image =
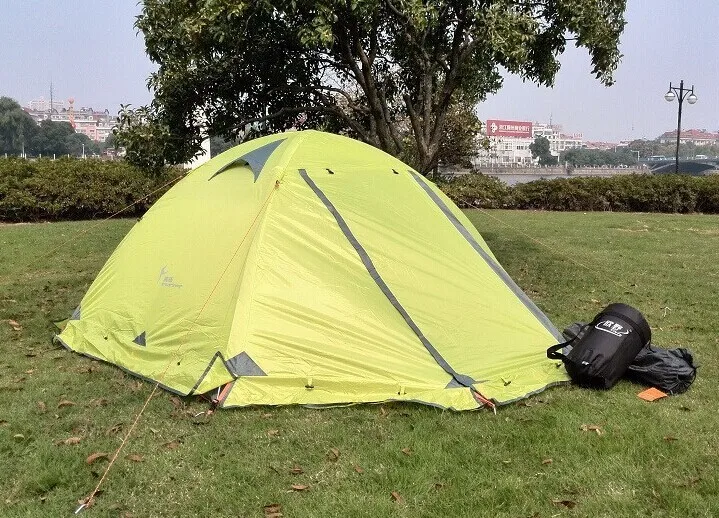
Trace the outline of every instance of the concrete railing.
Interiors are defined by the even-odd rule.
[[[519,167],[477,166],[474,171],[484,174],[493,176],[506,175],[524,175],[549,176],[604,176],[634,174],[647,174],[651,171],[646,167],[547,167]],[[465,169],[448,169],[440,169],[440,174],[447,175],[458,175],[469,174],[473,170]]]

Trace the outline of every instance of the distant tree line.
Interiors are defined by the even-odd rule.
[[[29,114],[24,111],[18,102],[8,97],[0,97],[0,156],[8,155],[19,156],[24,152],[26,156],[38,157],[67,156],[82,156],[84,147],[85,156],[99,155],[106,149],[114,146],[114,136],[112,135],[104,142],[95,142],[86,135],[75,132],[74,128],[68,123],[48,120],[44,120],[38,125]]]
[[[676,150],[676,140],[669,143],[661,143],[658,138],[654,140],[638,139],[629,143],[628,148],[634,151],[638,151],[640,158],[648,158],[654,156],[674,157]],[[680,158],[690,159],[698,155],[705,155],[708,157],[714,157],[719,156],[719,145],[715,144],[698,146],[692,143],[680,143],[679,154]]]
[[[599,149],[577,148],[569,149],[560,153],[559,158],[550,152],[550,143],[548,139],[540,136],[535,138],[530,147],[533,158],[538,160],[539,165],[567,165],[575,167],[598,166],[629,166],[636,165],[639,160],[657,156],[673,157],[675,153],[675,144],[669,143],[662,144],[659,140],[635,140],[624,146],[617,146],[613,149]],[[698,146],[692,143],[684,143],[680,145],[679,156],[684,159],[691,159],[699,155],[704,155],[709,158],[719,157],[719,145]]]
[[[636,153],[625,147],[619,147],[615,150],[577,148],[566,150],[560,154],[560,163],[576,167],[591,166],[619,166],[624,165],[628,166],[635,165],[637,161]]]

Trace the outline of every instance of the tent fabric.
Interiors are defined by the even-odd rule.
[[[105,264],[58,339],[70,349],[114,364],[182,395],[221,390],[223,406],[299,404],[326,405],[390,401],[411,401],[458,410],[477,409],[485,399],[501,405],[568,380],[565,370],[546,358],[545,349],[562,338],[550,321],[507,275],[470,221],[436,186],[400,161],[371,146],[343,137],[312,130],[263,137],[237,146],[203,164],[169,190],[130,231]]]

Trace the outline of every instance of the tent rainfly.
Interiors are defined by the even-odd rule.
[[[471,222],[434,184],[400,161],[369,145],[342,136],[303,130],[259,138],[230,149],[192,171],[159,199],[120,243],[57,338],[66,348],[110,363],[181,395],[214,392],[223,407],[298,404],[319,406],[390,401],[410,401],[459,410],[475,409],[487,403],[505,404],[568,380],[565,370],[546,358],[545,349],[562,338],[550,321],[505,272]]]

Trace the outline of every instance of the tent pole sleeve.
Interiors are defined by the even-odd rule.
[[[426,337],[380,275],[364,247],[359,242],[344,219],[324,193],[309,176],[304,168],[299,170],[301,176],[333,216],[344,235],[354,248],[368,272],[372,278],[393,306],[397,310],[414,333],[439,366],[459,383],[464,386],[471,387],[474,381],[471,377],[457,372],[453,369]]]

